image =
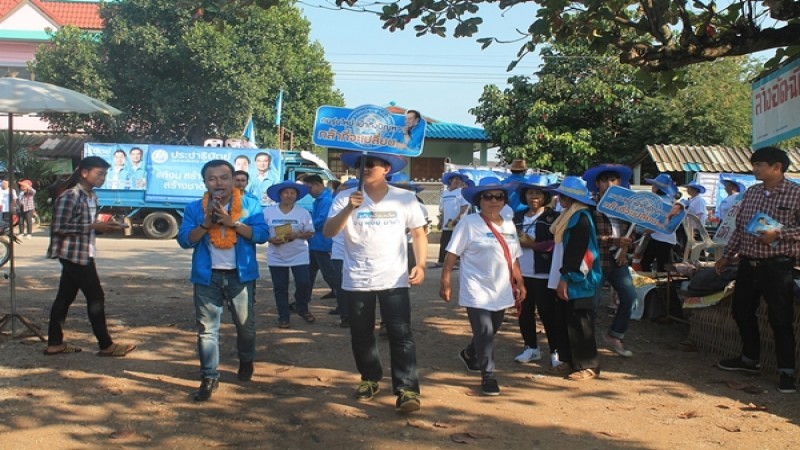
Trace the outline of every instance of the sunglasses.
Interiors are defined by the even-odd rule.
[[[367,168],[371,169],[377,166],[384,167],[385,163],[381,160],[379,160],[367,159],[364,165],[366,169]]]
[[[502,194],[481,194],[480,198],[483,200],[491,201],[489,200],[504,201],[506,198],[506,196]]]

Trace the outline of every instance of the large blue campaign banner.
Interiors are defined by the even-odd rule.
[[[607,191],[598,204],[597,209],[607,215],[621,219],[643,227],[647,229],[664,233],[673,233],[681,223],[686,214],[685,210],[671,218],[669,215],[674,204],[666,202],[659,196],[651,192],[637,192],[618,186],[612,186]]]
[[[200,171],[206,162],[217,159],[228,161],[234,166],[235,170],[244,170],[250,174],[250,186],[257,186],[260,179],[272,181],[281,180],[283,171],[280,151],[276,150],[218,147],[156,145],[97,144],[85,144],[84,156],[99,156],[107,160],[112,166],[109,170],[106,181],[100,189],[119,190],[144,190],[144,197],[146,201],[184,204],[200,198],[206,190]],[[130,146],[129,156],[135,147],[141,149],[146,158],[142,171],[145,178],[142,183],[131,177],[133,166],[129,164],[126,175],[122,170],[125,166],[121,162],[120,149],[126,150]],[[120,173],[115,175],[116,167]]]
[[[406,115],[393,114],[385,108],[372,105],[363,105],[353,109],[330,106],[321,106],[317,111],[313,132],[313,143],[318,146],[348,150],[384,153],[413,157],[422,154],[426,125],[425,119],[411,119],[417,122],[407,124]]]
[[[105,183],[101,188],[116,190],[145,190],[147,186],[146,160],[149,146],[138,144],[87,144],[85,147],[84,156],[97,156],[102,158],[110,164]]]

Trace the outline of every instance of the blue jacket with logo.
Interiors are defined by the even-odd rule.
[[[331,252],[332,248],[332,239],[324,237],[323,232],[324,225],[333,202],[333,193],[328,189],[324,189],[320,195],[313,201],[312,220],[315,232],[312,237],[308,240],[309,250],[316,251]]]
[[[262,244],[266,242],[269,236],[268,227],[265,221],[259,200],[243,194],[242,199],[243,204],[241,222],[252,228],[252,239],[246,239],[239,235],[235,244],[236,262],[239,281],[243,283],[259,279],[259,271],[256,250],[256,244]],[[205,234],[199,241],[193,243],[189,242],[189,233],[204,221],[204,213],[201,199],[191,203],[186,206],[182,223],[176,240],[182,248],[193,248],[192,267],[190,279],[192,283],[208,286],[211,282],[211,263],[209,235]]]

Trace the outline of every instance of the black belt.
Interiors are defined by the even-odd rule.
[[[758,259],[756,258],[743,257],[742,259],[748,264],[752,267],[755,267],[771,265],[794,265],[795,259],[791,257],[783,256],[776,256],[774,257]]]
[[[225,273],[227,274],[232,273],[236,273],[237,271],[237,269],[213,269],[212,267],[212,272],[217,273]]]

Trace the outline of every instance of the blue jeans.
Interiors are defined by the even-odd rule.
[[[380,305],[381,316],[386,326],[389,341],[393,392],[396,396],[403,390],[419,393],[419,377],[416,358],[416,351],[410,323],[410,307],[409,288],[398,288],[382,291],[341,291],[348,302],[352,348],[356,364],[362,380],[378,382],[384,377],[374,331],[375,325],[375,313],[376,299]]]
[[[608,331],[609,336],[619,339],[623,339],[627,330],[628,329],[633,305],[636,300],[637,296],[628,265],[618,266],[612,263],[612,267],[603,271],[603,278],[600,284],[607,281],[618,294],[619,303],[614,318]],[[599,304],[600,298],[602,294],[602,289],[597,289],[595,300],[595,305]]]
[[[338,290],[341,284],[341,271],[337,272],[335,269],[331,259],[331,252],[310,250],[310,265],[309,269],[310,273],[309,280],[310,278],[311,288],[313,289],[318,271],[322,273],[322,277],[334,293],[334,294],[338,296]],[[339,278],[337,280],[337,273]]]
[[[311,290],[309,271],[309,265],[300,265],[289,267],[269,266],[273,284],[274,294],[280,322],[289,322],[290,318],[289,295],[289,274],[290,268],[295,281],[295,300],[298,314],[304,314],[308,312]]]
[[[194,297],[196,320],[198,327],[198,350],[201,366],[201,377],[219,379],[217,368],[219,363],[219,330],[224,306],[228,305],[237,333],[237,348],[240,361],[253,361],[255,354],[255,315],[253,310],[255,281],[240,283],[236,272],[216,272],[212,272],[211,284],[207,286],[194,284]]]

